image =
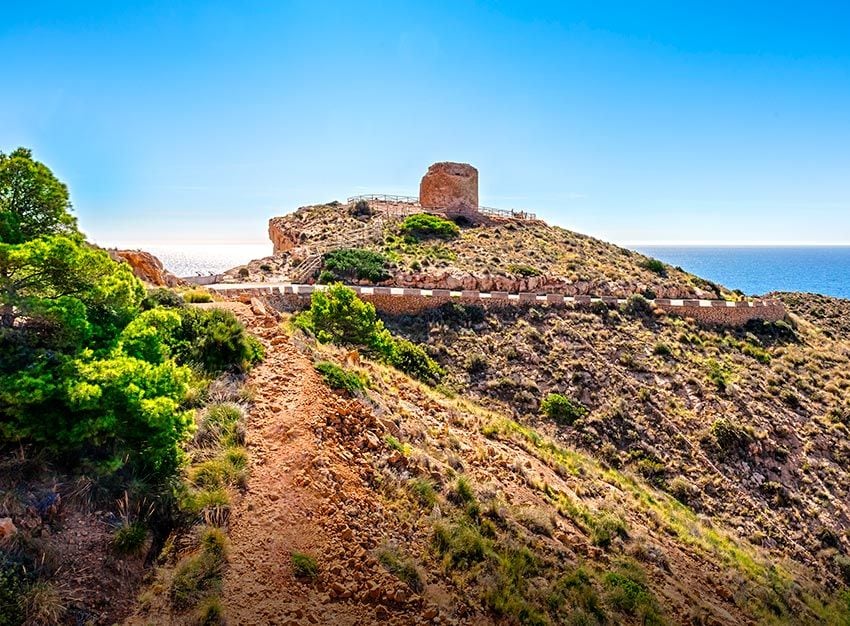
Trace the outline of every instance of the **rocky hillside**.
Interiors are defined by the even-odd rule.
[[[849,350],[825,335],[816,317],[794,317],[788,323],[723,332],[642,311],[562,310],[542,306],[496,314],[453,306],[424,319],[385,319],[392,329],[425,342],[447,371],[442,386],[431,388],[349,349],[318,343],[284,317],[277,321],[258,307],[233,307],[265,344],[267,359],[248,378],[255,395],[245,434],[251,460],[247,482],[228,519],[231,541],[221,596],[225,614],[233,623],[440,624],[845,624],[848,616],[844,577],[847,573],[846,414],[838,412],[847,384]],[[152,602],[133,622],[183,623],[167,604]],[[545,416],[539,401],[554,391],[570,399],[572,410]],[[797,310],[843,303],[794,295]],[[340,375],[327,377],[329,363],[360,382],[343,391]],[[154,585],[167,588],[167,564]]]
[[[458,236],[445,238],[431,237],[414,238],[399,232],[404,216],[414,210],[410,206],[373,203],[364,210],[352,204],[329,203],[301,208],[291,214],[270,220],[269,233],[277,254],[228,271],[228,281],[271,281],[292,278],[297,267],[312,254],[343,248],[365,249],[380,254],[386,259],[386,280],[376,282],[412,287],[511,291],[544,291],[561,293],[626,296],[636,294],[664,297],[737,297],[718,286],[676,268],[657,263],[638,253],[539,221],[491,217],[477,225],[462,224]],[[354,280],[366,284],[375,280]],[[320,267],[311,278],[318,278]]]

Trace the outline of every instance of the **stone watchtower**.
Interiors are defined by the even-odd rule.
[[[469,164],[449,162],[440,162],[431,165],[421,181],[419,198],[421,206],[426,209],[436,209],[450,217],[462,216],[474,220],[478,215],[478,170]]]

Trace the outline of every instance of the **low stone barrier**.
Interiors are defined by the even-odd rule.
[[[589,296],[564,297],[560,294],[540,294],[527,292],[516,294],[503,292],[483,293],[476,291],[452,291],[445,289],[428,290],[409,288],[395,288],[383,286],[370,287],[354,286],[355,290],[361,299],[373,303],[379,311],[393,315],[414,315],[453,301],[477,305],[490,308],[544,303],[551,306],[588,305],[599,302],[611,307],[623,304],[627,300],[611,297],[594,298]],[[734,302],[721,300],[674,299],[658,299],[649,301],[652,306],[669,314],[693,319],[700,323],[730,326],[740,326],[751,320],[778,321],[785,317],[787,311],[781,301],[773,299]],[[281,310],[292,311],[304,308],[313,292],[326,288],[321,285],[262,285],[248,284],[217,284],[209,287],[224,297],[263,296],[271,305]]]

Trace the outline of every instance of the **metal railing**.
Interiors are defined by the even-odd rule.
[[[377,202],[393,205],[412,205],[412,208],[416,208],[428,210],[443,211],[441,207],[426,207],[421,205],[418,198],[409,196],[382,194],[364,194],[347,198],[347,203],[351,204],[358,201]],[[492,216],[523,220],[536,220],[537,218],[535,213],[510,209],[501,209],[489,207],[478,206],[477,211],[483,214]]]

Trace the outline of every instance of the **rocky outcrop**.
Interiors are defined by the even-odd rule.
[[[440,162],[430,166],[420,183],[420,203],[423,207],[440,209],[448,213],[465,214],[471,212],[477,212],[478,202],[478,170],[469,164],[448,162]]]
[[[273,244],[273,250],[274,254],[286,252],[299,244],[298,235],[298,231],[292,227],[292,220],[285,217],[274,217],[269,220],[268,232],[269,237]]]
[[[137,278],[152,285],[172,287],[184,284],[182,280],[164,268],[160,260],[150,253],[139,250],[110,250],[110,255],[117,261],[126,262],[132,269]]]

